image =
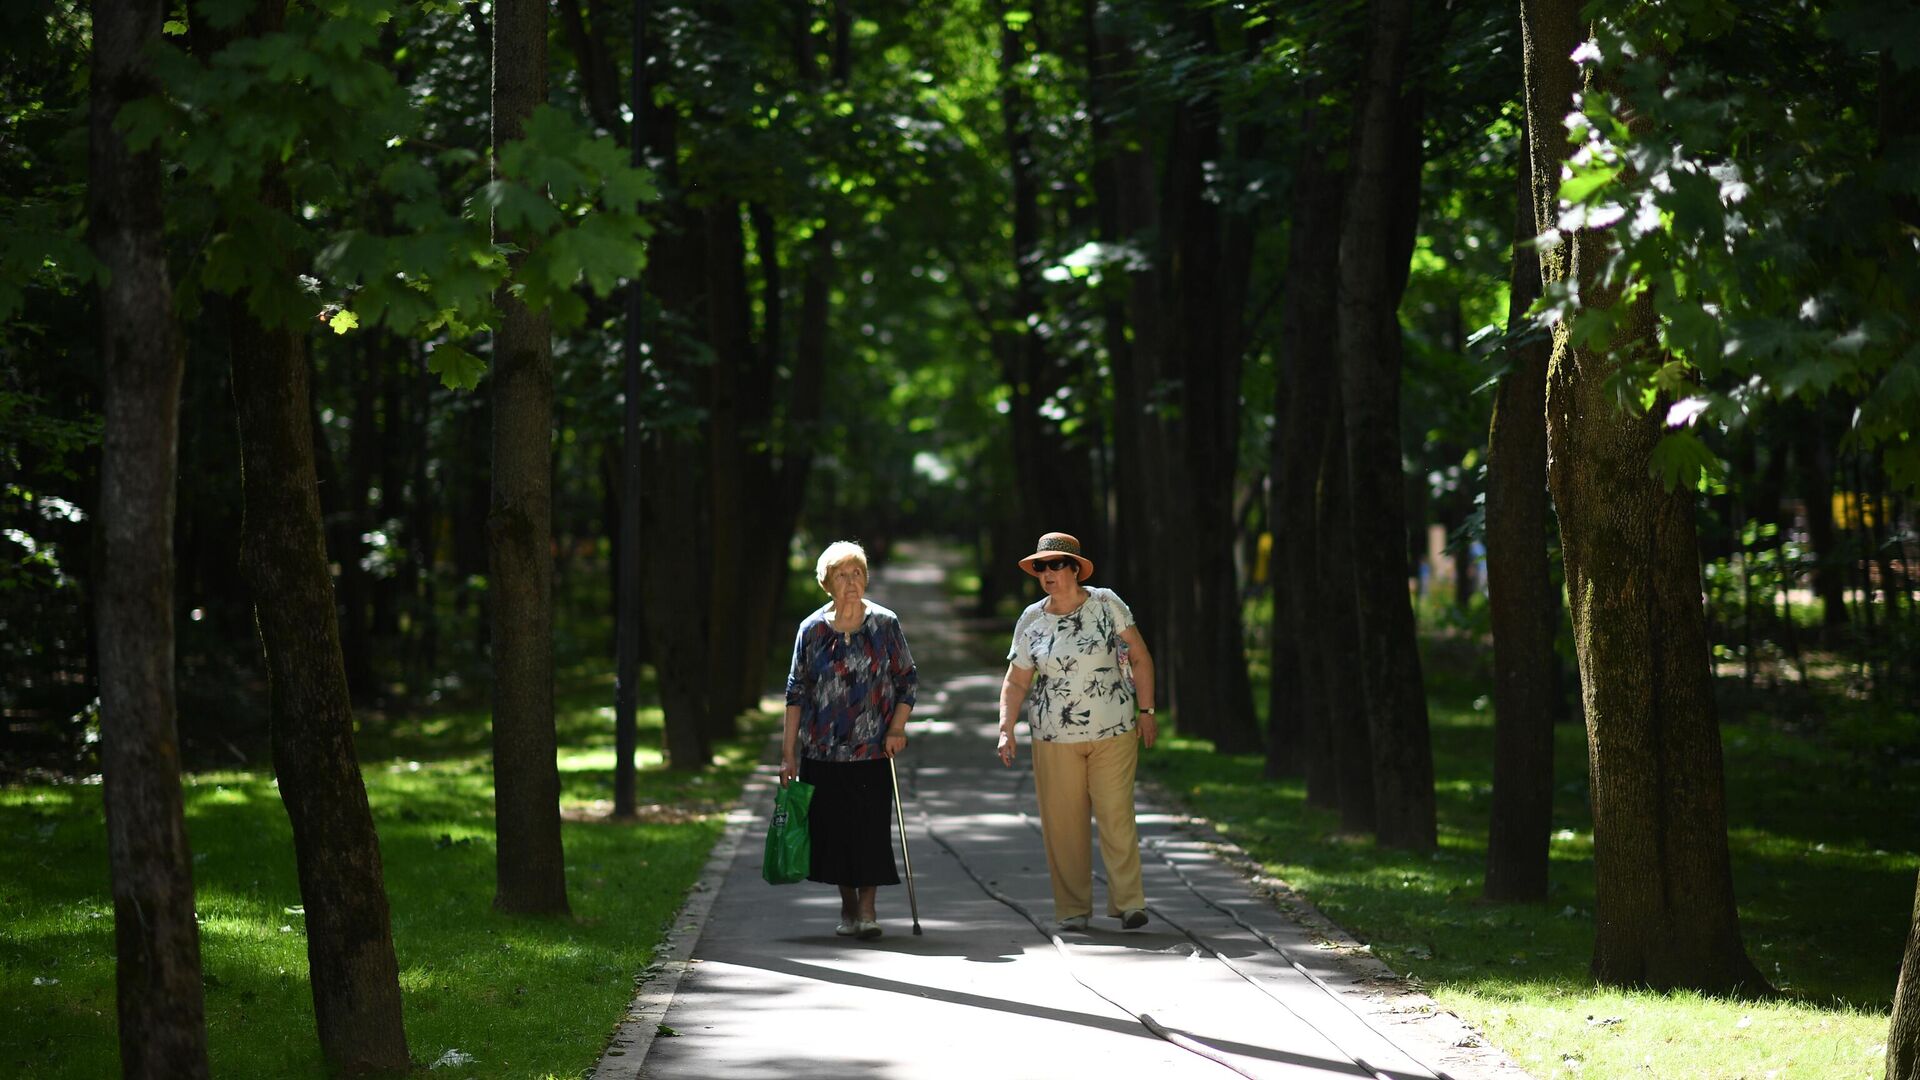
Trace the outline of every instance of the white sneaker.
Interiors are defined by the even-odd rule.
[[[858,931],[858,927],[855,920],[842,920],[836,927],[834,932],[837,936],[848,937],[854,936]]]

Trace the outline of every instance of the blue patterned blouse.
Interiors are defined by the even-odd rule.
[[[802,756],[815,760],[850,761],[884,758],[884,733],[898,704],[914,705],[918,672],[897,616],[888,609],[863,599],[866,614],[861,626],[846,634],[833,629],[831,602],[803,619],[798,630],[786,689],[786,704],[799,706],[798,739]]]

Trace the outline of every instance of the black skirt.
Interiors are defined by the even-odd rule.
[[[900,884],[893,853],[893,813],[892,780],[887,759],[843,762],[822,761],[802,757],[799,778],[816,786],[809,808],[810,864],[808,880],[851,887]]]

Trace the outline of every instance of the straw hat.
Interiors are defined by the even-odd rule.
[[[1093,562],[1081,554],[1080,542],[1072,535],[1061,532],[1050,532],[1043,535],[1037,543],[1035,553],[1020,560],[1019,565],[1026,572],[1038,578],[1039,573],[1033,566],[1034,562],[1063,556],[1075,560],[1079,566],[1077,580],[1083,582],[1092,576],[1094,569]]]

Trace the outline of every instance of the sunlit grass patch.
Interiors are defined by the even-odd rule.
[[[1143,759],[1150,774],[1277,876],[1286,880],[1397,971],[1416,975],[1442,1004],[1459,1012],[1537,1076],[1878,1077],[1890,1006],[1912,902],[1920,813],[1920,779],[1898,766],[1915,755],[1919,728],[1909,713],[1895,724],[1867,705],[1832,702],[1818,724],[1782,725],[1762,716],[1726,724],[1725,739],[1735,892],[1748,954],[1784,996],[1766,1003],[1598,990],[1590,977],[1594,891],[1584,729],[1574,724],[1557,726],[1549,900],[1539,905],[1494,905],[1481,900],[1491,787],[1492,717],[1472,679],[1443,679],[1430,707],[1435,758],[1439,848],[1424,856],[1378,848],[1368,838],[1341,834],[1335,814],[1306,806],[1303,781],[1264,781],[1258,757],[1222,757],[1206,742],[1173,737]]]
[[[775,721],[764,714],[743,721],[744,738],[716,748],[717,765],[699,774],[666,773],[655,749],[638,775],[639,822],[608,820],[613,760],[610,720],[598,711],[605,696],[566,694],[560,700],[563,837],[571,918],[525,919],[495,914],[492,785],[486,717],[475,712],[394,721],[359,739],[369,800],[379,830],[410,1048],[422,1066],[457,1048],[475,1061],[435,1076],[578,1077],[590,1067],[633,992],[633,983],[723,828],[721,812],[737,795]],[[113,932],[99,786],[64,785],[0,789],[0,1075],[88,1078],[117,1074]],[[222,1076],[321,1077],[307,971],[305,927],[288,822],[270,771],[229,770],[191,775],[182,784],[195,879],[213,1071]],[[642,740],[658,746],[658,711],[642,714]]]

